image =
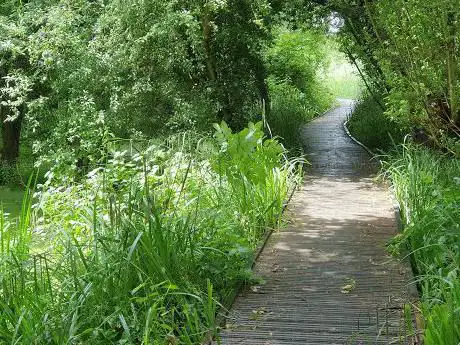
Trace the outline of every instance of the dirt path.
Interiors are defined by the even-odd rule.
[[[414,294],[413,286],[408,284],[412,277],[408,264],[395,262],[386,252],[385,244],[397,231],[397,224],[389,192],[375,183],[372,177],[376,170],[376,163],[370,162],[368,154],[345,134],[342,125],[352,106],[351,101],[341,101],[340,106],[310,124],[304,129],[303,134],[311,166],[305,184],[296,194],[287,212],[288,226],[270,238],[255,267],[256,274],[265,280],[265,284],[253,287],[239,296],[230,313],[226,328],[222,333],[222,344],[259,344],[267,345],[302,344],[389,344],[408,332],[402,321],[402,307]]]

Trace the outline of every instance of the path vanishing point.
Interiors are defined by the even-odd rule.
[[[375,180],[378,164],[371,160],[367,152],[348,137],[343,128],[343,123],[353,107],[353,101],[341,100],[338,107],[307,125],[303,130],[303,138],[310,165],[307,171],[307,177],[301,189],[297,191],[286,213],[287,226],[270,237],[254,268],[256,276],[263,278],[264,283],[259,286],[254,286],[240,293],[226,319],[226,325],[221,333],[221,343],[226,345],[253,344],[266,345],[319,344],[352,344],[356,345],[379,344],[413,344],[408,335],[409,330],[403,316],[404,304],[417,298],[409,263],[391,257],[384,246],[399,230],[390,193],[387,187],[379,185]]]

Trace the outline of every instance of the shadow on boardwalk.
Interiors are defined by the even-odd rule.
[[[385,188],[376,184],[373,177],[377,171],[378,163],[370,161],[369,155],[345,134],[342,125],[353,104],[349,101],[341,101],[340,106],[305,127],[303,137],[311,165],[304,185],[296,194],[286,213],[288,225],[283,231],[273,234],[255,266],[255,274],[264,279],[265,283],[242,292],[236,301],[228,317],[226,328],[221,334],[223,344],[256,344],[267,345],[302,344],[406,344],[405,334],[407,330],[403,318],[404,304],[415,297],[411,271],[407,263],[402,263],[389,256],[384,246],[397,232],[397,224],[390,196]]]

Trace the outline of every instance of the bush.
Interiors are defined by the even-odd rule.
[[[198,344],[209,330],[216,331],[215,316],[218,302],[233,290],[236,283],[248,278],[248,263],[253,250],[267,227],[276,227],[282,207],[295,176],[295,168],[290,162],[283,162],[283,147],[275,140],[264,140],[260,124],[252,125],[241,133],[233,133],[223,124],[218,126],[215,139],[203,139],[197,146],[194,155],[163,145],[147,145],[146,149],[113,152],[107,164],[92,171],[78,183],[62,184],[63,180],[50,174],[36,196],[39,202],[31,208],[32,194],[27,195],[21,217],[17,225],[0,213],[0,269],[2,273],[0,292],[0,341],[8,343],[33,344],[51,343],[128,344]]]
[[[267,64],[270,77],[268,81],[272,104],[270,113],[267,120],[273,134],[280,137],[288,148],[293,149],[301,147],[300,130],[302,125],[327,110],[333,102],[333,98],[324,82],[321,78],[328,63],[327,55],[324,45],[328,42],[324,34],[306,30],[290,31],[283,29],[279,29],[275,43],[266,53]]]
[[[344,19],[340,34],[343,51],[361,66],[369,86],[380,91],[385,97],[387,111],[395,120],[403,125],[418,126],[422,127],[435,139],[442,143],[447,134],[458,139],[460,122],[459,96],[460,92],[459,84],[460,52],[458,23],[460,16],[458,0],[435,1],[415,0],[397,0],[357,1],[345,0],[336,8]]]
[[[17,170],[15,166],[12,166],[6,163],[0,162],[0,185],[3,185],[14,184],[17,182],[18,178]]]
[[[267,119],[269,125],[273,135],[278,136],[287,148],[292,149],[301,147],[302,143],[300,130],[302,126],[320,113],[311,108],[311,104],[304,94],[295,87],[284,82],[278,83],[272,80],[269,85],[272,98],[271,112]]]
[[[36,173],[36,170],[33,165],[33,162],[28,162],[21,159],[14,164],[10,164],[0,161],[0,186],[6,186],[17,187],[19,186],[24,187],[28,180],[30,176]],[[43,176],[40,176],[40,179],[43,179]]]
[[[363,143],[370,149],[374,151],[387,151],[393,148],[398,144],[403,142],[405,132],[401,127],[385,114],[384,110],[372,96],[367,96],[358,102],[348,124],[348,128],[353,136]]]
[[[425,343],[429,345],[450,344],[457,344],[460,340],[460,285],[458,281],[460,277],[460,195],[459,191],[460,161],[454,158],[415,144],[401,146],[404,136],[403,130],[386,115],[373,98],[368,97],[359,103],[349,122],[348,127],[353,135],[374,151],[387,151],[384,173],[391,179],[400,205],[405,226],[403,232],[394,238],[389,247],[391,251],[398,254],[409,248],[416,272],[418,284],[422,292],[423,306],[422,311],[426,321]]]

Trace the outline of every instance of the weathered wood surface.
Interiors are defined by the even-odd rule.
[[[253,344],[270,345],[305,344],[409,344],[401,338],[409,332],[404,325],[402,311],[404,304],[415,297],[412,275],[408,263],[400,262],[387,254],[384,244],[397,233],[398,228],[393,206],[388,189],[377,184],[373,178],[377,170],[377,162],[371,162],[368,154],[345,134],[342,124],[351,110],[351,101],[341,101],[340,106],[305,127],[303,135],[311,165],[304,185],[296,194],[287,211],[288,226],[270,238],[255,267],[256,275],[264,279],[266,283],[241,293],[228,316],[226,328],[221,332],[221,344]]]

